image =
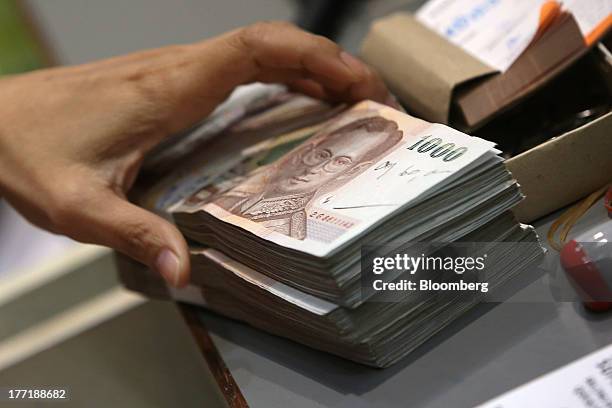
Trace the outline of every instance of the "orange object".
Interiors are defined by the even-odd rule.
[[[599,40],[602,35],[612,26],[612,12],[594,28],[591,32],[586,35],[585,40],[586,44],[590,46],[590,45]]]
[[[541,6],[538,27],[538,29],[534,37],[535,38],[539,37],[543,32],[547,30],[561,13],[562,8],[561,4],[553,0],[551,0],[546,2]]]
[[[563,6],[560,1],[550,0],[541,5],[540,11],[538,27],[537,31],[533,39],[539,38],[547,29],[553,25],[555,21],[564,11]],[[584,33],[584,41],[587,46],[590,46],[601,38],[612,26],[612,13],[609,13],[607,16],[603,17],[599,23],[592,28],[590,32]]]

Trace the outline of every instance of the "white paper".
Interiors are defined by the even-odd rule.
[[[419,21],[445,38],[488,65],[502,72],[506,71],[528,46],[538,30],[542,5],[548,0],[430,0],[419,9],[416,15]],[[585,39],[601,25],[610,24],[610,16],[612,12],[612,0],[565,0],[556,2],[564,10],[572,13],[578,24]]]
[[[612,406],[612,344],[550,373],[536,379],[479,406],[477,408],[605,408]]]
[[[417,19],[428,27],[491,67],[503,72],[517,59],[533,38],[538,28],[540,7],[544,0],[431,0],[417,11]]]

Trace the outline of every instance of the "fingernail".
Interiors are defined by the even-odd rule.
[[[155,267],[158,273],[160,273],[169,284],[173,286],[177,286],[179,280],[179,276],[180,264],[178,257],[174,253],[174,252],[168,249],[163,249],[159,254],[156,260]]]
[[[360,78],[365,76],[366,70],[364,64],[360,60],[348,53],[343,50],[340,54],[340,58],[349,69],[355,76]]]
[[[393,95],[389,93],[385,102],[385,104],[398,110],[403,111],[403,107],[400,105],[396,97]]]

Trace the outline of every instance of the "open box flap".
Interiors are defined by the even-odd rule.
[[[610,132],[612,124],[612,111],[595,120],[518,155],[506,161],[507,166],[521,186],[522,191],[526,197],[513,211],[520,222],[529,222],[569,204],[581,197],[584,197],[612,181],[612,136]]]

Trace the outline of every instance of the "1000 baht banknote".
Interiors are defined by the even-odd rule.
[[[260,237],[286,247],[310,253],[316,256],[325,256],[382,220],[408,206],[437,188],[454,180],[464,172],[498,153],[493,143],[467,135],[443,125],[429,123],[377,103],[366,101],[337,116],[312,137],[270,165],[250,173],[241,181],[199,208],[223,221],[236,225]]]

